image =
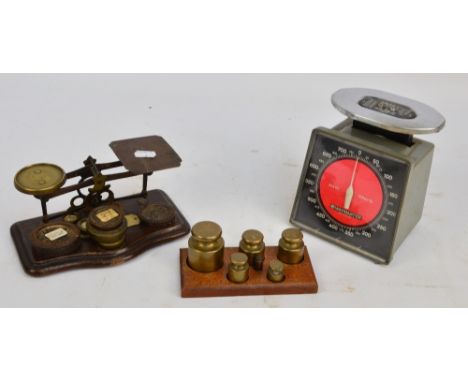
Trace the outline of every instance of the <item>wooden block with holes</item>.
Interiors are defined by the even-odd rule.
[[[227,276],[231,253],[232,254],[240,250],[236,247],[229,247],[224,249],[224,265],[220,270],[209,273],[203,273],[197,272],[191,269],[187,262],[188,252],[187,247],[180,250],[181,297],[211,297],[234,296],[263,295],[298,294],[309,294],[317,293],[318,286],[311,261],[306,246],[304,250],[304,259],[300,264],[292,265],[284,264],[284,270],[285,278],[282,282],[276,283],[271,282],[267,277],[268,266],[271,260],[276,259],[278,248],[277,246],[269,246],[265,248],[265,259],[262,271],[256,271],[251,267],[249,270],[249,278],[245,283],[239,284],[234,283],[228,280]]]

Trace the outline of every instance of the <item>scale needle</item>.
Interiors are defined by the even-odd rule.
[[[345,197],[344,205],[344,209],[348,210],[352,201],[354,193],[353,185],[356,173],[358,161],[359,161],[359,158],[356,158],[356,161],[355,161],[351,179],[350,184],[346,190]]]

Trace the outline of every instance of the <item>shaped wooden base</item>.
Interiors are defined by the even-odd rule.
[[[224,249],[224,265],[219,271],[208,273],[203,273],[197,272],[191,269],[187,262],[188,252],[186,248],[180,249],[181,297],[207,297],[261,295],[298,294],[317,293],[318,286],[310,258],[307,249],[304,250],[304,260],[300,264],[292,265],[285,264],[284,269],[285,279],[279,283],[274,283],[268,280],[267,276],[267,272],[270,261],[276,258],[278,247],[275,246],[265,247],[265,259],[262,271],[257,271],[252,268],[249,269],[249,278],[245,283],[239,284],[234,283],[228,280],[227,276],[230,256],[239,250],[237,247],[229,247]]]
[[[184,217],[169,197],[162,190],[150,190],[147,195],[148,203],[160,203],[172,207],[176,213],[175,223],[170,226],[158,229],[144,223],[127,229],[125,242],[124,246],[113,250],[106,250],[100,247],[91,239],[81,239],[81,246],[75,253],[49,258],[42,258],[33,251],[30,240],[31,232],[42,223],[42,216],[15,223],[11,228],[11,234],[24,269],[29,274],[35,276],[42,276],[75,268],[98,267],[116,265],[128,261],[148,249],[165,242],[184,236],[190,232],[190,226]],[[126,214],[138,212],[140,207],[138,201],[142,195],[136,195],[114,200],[122,206]],[[61,221],[68,212],[64,211],[50,216],[50,222]]]

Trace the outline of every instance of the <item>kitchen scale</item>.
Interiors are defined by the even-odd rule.
[[[377,263],[388,264],[394,253],[421,217],[429,178],[434,148],[433,144],[413,137],[415,135],[439,132],[445,125],[445,118],[431,107],[416,101],[378,90],[358,88],[340,89],[332,95],[332,104],[348,118],[331,129],[320,127],[313,129],[291,216],[291,222],[302,229],[366,257]]]

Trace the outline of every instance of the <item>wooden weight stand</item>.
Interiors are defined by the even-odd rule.
[[[269,262],[276,258],[278,250],[278,246],[270,246],[265,248],[265,259],[262,271],[256,271],[251,267],[249,270],[249,278],[245,283],[239,284],[234,283],[228,280],[227,276],[231,253],[232,254],[239,251],[239,247],[227,247],[224,251],[224,264],[222,268],[217,271],[209,273],[203,273],[197,272],[191,269],[187,262],[188,252],[187,248],[180,249],[181,297],[211,297],[234,296],[263,295],[296,294],[318,293],[318,286],[311,261],[308,252],[307,247],[304,248],[304,259],[300,264],[292,265],[285,264],[284,269],[285,279],[281,282],[277,283],[271,282],[267,277]]]

